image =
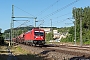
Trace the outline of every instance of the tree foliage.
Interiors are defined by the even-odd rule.
[[[0,32],[0,45],[4,44],[4,39],[2,35],[3,33]]]
[[[73,17],[76,22],[76,40],[78,44],[80,41],[80,20],[82,20],[82,39],[84,44],[90,44],[90,7],[88,6],[89,7],[81,8],[83,7],[79,8],[75,8],[75,6],[72,11]],[[75,29],[74,31],[75,27],[75,26],[69,28],[69,34],[71,35],[67,36],[67,38],[62,41],[66,42],[74,42],[75,37],[74,39],[75,35]]]
[[[76,41],[77,39],[79,42],[80,38],[80,20],[82,20],[82,35],[83,39],[82,37],[84,43],[86,43],[87,39],[90,43],[90,7],[88,6],[89,7],[81,8],[83,7],[79,8],[75,8],[72,10],[73,16],[76,22],[76,30],[77,34],[76,32],[77,37]],[[70,32],[71,32],[71,31],[70,30]]]
[[[52,35],[53,37],[53,34],[51,33],[52,32],[46,34],[46,41],[49,41],[53,39]]]

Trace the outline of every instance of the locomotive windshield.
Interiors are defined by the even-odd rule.
[[[33,33],[37,36],[44,36],[44,32],[40,32],[36,31]]]

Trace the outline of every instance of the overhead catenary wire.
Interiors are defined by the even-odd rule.
[[[62,20],[60,19],[58,21],[54,21],[54,24],[53,25],[55,26],[56,24],[59,24],[59,23],[62,24],[63,21],[63,24],[65,24],[65,21],[68,21],[68,18],[62,19]],[[75,24],[71,22],[71,23],[69,22],[70,23],[70,26],[72,24]],[[70,19],[71,17],[69,17]],[[55,24],[55,25],[54,25]],[[73,25],[72,26],[73,26]]]
[[[56,11],[53,12],[49,14],[42,18],[43,20],[52,16],[53,15],[54,15],[59,12],[70,6],[79,1],[80,0],[76,0],[72,2],[61,8],[56,10]],[[47,7],[46,9],[42,10],[42,14],[43,13],[52,7],[61,0],[57,0],[56,2],[49,6],[49,8]],[[16,6],[15,7],[17,8],[30,15],[35,16],[27,12]],[[60,15],[59,17],[55,17],[57,18],[61,17]]]
[[[79,1],[80,0],[76,0],[63,7],[59,9],[58,9],[55,11],[49,14],[42,18],[44,19],[48,18],[53,15],[65,9]]]
[[[70,14],[72,12],[68,12],[68,13],[61,15],[57,17],[54,18],[59,18]]]
[[[57,21],[57,23],[63,22],[67,20],[67,18],[63,19],[61,21]]]
[[[54,17],[57,19],[63,17],[70,14],[72,12],[68,12],[68,13],[61,15],[57,17]],[[62,22],[66,20],[67,19],[62,19],[61,22]],[[60,21],[55,20],[57,21],[54,23],[60,22]],[[70,16],[70,18],[71,18],[71,17]]]
[[[14,5],[14,7],[15,7],[20,10],[34,17],[35,17],[35,16],[24,10]]]
[[[68,20],[68,18],[66,18],[59,21],[56,21],[56,23],[60,23]],[[71,18],[70,16],[69,18]],[[54,21],[54,23],[55,23],[55,22]]]
[[[40,15],[48,10],[60,1],[61,0],[58,0],[52,4],[43,10],[38,14],[36,15]]]
[[[20,26],[27,24],[25,23],[31,22],[29,20],[25,20],[27,21],[23,23],[18,26],[18,27],[22,27]],[[28,25],[26,25],[26,26],[27,26]]]

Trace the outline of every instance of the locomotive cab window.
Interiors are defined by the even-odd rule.
[[[35,31],[34,34],[37,36],[44,36],[44,32],[41,32],[37,31],[39,32]]]

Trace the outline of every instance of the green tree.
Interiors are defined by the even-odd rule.
[[[0,45],[3,44],[4,44],[4,39],[2,33],[0,31]]]
[[[74,8],[72,12],[73,14],[73,16],[76,21],[76,27],[77,25],[76,29],[77,28],[76,32],[77,30],[76,36],[77,34],[77,40],[80,40],[80,18],[82,18],[82,30],[83,42],[85,43],[87,39],[90,43],[90,40],[89,35],[90,37],[89,33],[90,35],[89,29],[90,31],[90,7],[88,6],[89,7],[81,8]]]
[[[46,36],[46,41],[49,41],[53,39],[53,35],[50,31],[50,33],[47,33]]]

